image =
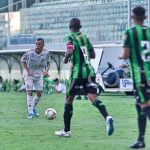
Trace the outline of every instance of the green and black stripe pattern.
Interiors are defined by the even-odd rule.
[[[90,63],[90,61],[90,54],[93,50],[93,48],[89,40],[85,35],[80,32],[70,32],[67,36],[67,42],[71,41],[69,40],[73,41],[74,46],[74,50],[72,55],[71,57],[71,61],[74,67],[71,73],[71,79],[80,79],[78,78],[83,79],[88,78],[88,74],[89,75],[92,77],[96,76],[95,75],[94,69],[93,68],[89,62],[89,64],[88,65],[85,61],[82,51],[80,47],[83,46],[85,46],[87,49],[87,58]]]
[[[126,30],[124,34],[124,47],[128,47],[130,50],[130,73],[133,80],[134,88],[138,91],[141,102],[143,102],[149,98],[143,93],[147,93],[148,83],[150,80],[150,29],[147,27],[138,25]]]

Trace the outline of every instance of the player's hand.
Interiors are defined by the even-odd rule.
[[[63,59],[63,61],[66,65],[70,60],[71,59],[67,59],[65,56]]]
[[[43,76],[49,76],[48,73],[48,71],[46,69],[43,73]]]
[[[65,63],[67,62],[65,56],[63,59],[64,64]]]
[[[33,75],[33,71],[31,69],[28,71],[28,75],[31,76]]]

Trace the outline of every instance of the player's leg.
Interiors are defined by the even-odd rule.
[[[34,105],[32,93],[33,86],[33,82],[32,78],[29,78],[25,80],[26,89],[27,93],[27,100],[28,114],[28,118],[31,119],[32,119],[34,115],[33,114],[33,105]]]
[[[34,87],[36,90],[36,94],[33,98],[34,103],[33,110],[34,116],[38,117],[39,115],[39,113],[37,113],[36,108],[36,107],[38,104],[41,98],[42,93],[43,83],[42,79],[41,78],[39,79],[34,80]]]
[[[141,108],[138,104],[136,104],[136,108],[138,116],[137,122],[138,126],[139,133],[137,141],[130,145],[129,147],[135,149],[144,148],[145,147],[144,136],[145,138],[146,123],[146,119],[147,119],[145,114]]]
[[[142,86],[140,85],[136,85],[136,89],[135,87],[137,94],[138,92],[138,97],[139,97],[138,101],[140,105],[140,106],[143,110],[145,114],[149,119],[150,121],[150,87],[147,82],[142,82],[142,84],[141,82]]]
[[[71,135],[71,130],[70,128],[71,124],[71,120],[73,113],[73,101],[75,96],[75,92],[76,94],[77,92],[75,89],[76,83],[74,79],[70,84],[68,88],[67,86],[66,100],[65,98],[64,114],[63,116],[64,120],[64,129],[59,131],[55,131],[55,134],[59,136],[66,137],[70,137]]]
[[[73,100],[75,96],[76,95],[71,95],[69,96],[68,97],[67,95],[65,104],[64,109],[64,116],[63,114],[64,122],[64,129],[59,131],[55,131],[55,134],[59,136],[66,137],[70,137],[71,135],[70,124],[71,126],[71,120],[73,113],[73,106],[72,102],[73,104]]]
[[[148,101],[144,104],[144,106],[143,110],[149,119],[150,121],[150,100]]]
[[[88,84],[87,89],[86,87],[87,94],[88,92],[88,97],[92,103],[100,112],[104,118],[106,122],[106,127],[108,135],[112,135],[114,130],[113,121],[113,120],[111,116],[110,117],[107,111],[105,106],[102,101],[98,99],[97,94],[98,87],[96,83],[95,85],[95,80],[93,77],[93,82],[92,84]]]
[[[63,114],[64,120],[64,126],[65,124],[64,129],[65,132],[70,131],[71,117],[72,119],[73,111],[73,102],[75,95],[69,95],[71,96],[68,96],[67,95],[66,100],[64,108],[64,116]]]

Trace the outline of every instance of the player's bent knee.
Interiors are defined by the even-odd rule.
[[[27,91],[27,94],[30,96],[32,96],[32,91]]]
[[[42,93],[41,91],[37,91],[37,96],[40,97],[41,97]]]

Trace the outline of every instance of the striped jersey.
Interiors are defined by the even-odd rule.
[[[85,35],[80,32],[70,32],[67,36],[66,38],[67,42],[67,48],[71,46],[72,44],[73,48],[73,53],[70,59],[72,64],[73,64],[73,69],[71,73],[71,78],[78,78],[82,79],[88,78],[88,74],[89,75],[94,78],[95,74],[94,70],[90,63],[90,53],[94,51],[94,50],[89,40]]]
[[[149,28],[145,26],[138,25],[136,26],[135,26],[126,30],[123,37],[124,42],[123,46],[129,48],[130,50],[130,70],[131,76],[134,82],[138,84],[138,83],[145,82],[149,80],[150,80],[150,28]]]

